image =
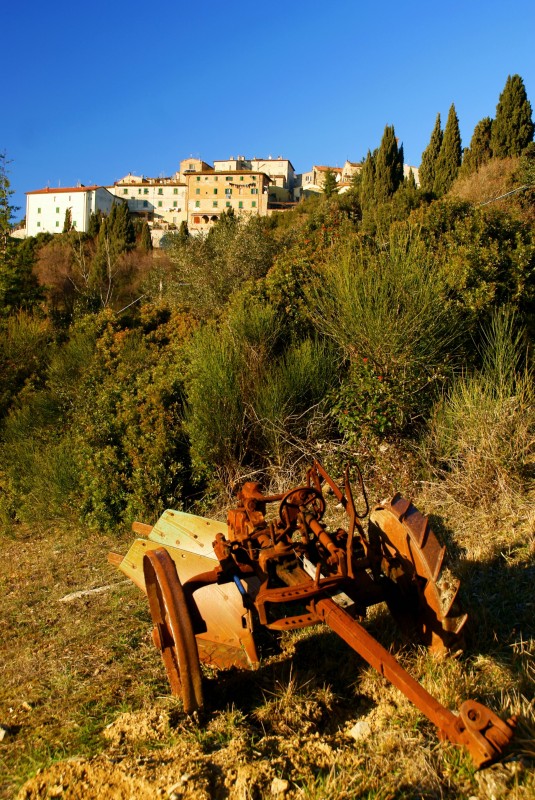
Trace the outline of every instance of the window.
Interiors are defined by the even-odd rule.
[[[232,181],[232,176],[226,176],[225,179],[227,181]]]
[[[200,176],[197,176],[196,180],[198,181],[196,182],[200,182],[201,178]]]
[[[243,181],[244,180],[244,176],[242,176],[244,175],[240,176],[240,181]]]
[[[215,195],[219,194],[218,193],[218,189],[216,188],[214,188],[213,193]]]
[[[200,207],[200,201],[195,201],[195,207],[198,208]]]
[[[76,228],[77,227],[77,223],[75,219],[72,223],[73,228]]]
[[[229,197],[232,195],[232,189],[228,188],[226,188],[225,190],[225,194],[228,198]]]
[[[126,188],[123,189],[123,194],[126,195],[128,194],[128,189]]]
[[[177,201],[173,201],[173,207],[176,208],[178,204],[177,205]]]
[[[193,220],[195,225],[200,223],[200,217],[198,216],[194,216]]]
[[[238,205],[240,209],[243,208],[243,202],[241,201],[240,200]]]
[[[41,225],[40,221],[37,222],[37,227],[40,227]]]
[[[189,170],[194,170],[194,164],[192,163],[191,162],[188,166]]]
[[[256,188],[252,188],[251,190],[251,194],[258,194],[258,189]]]
[[[199,195],[200,193],[200,188],[197,188],[195,191],[196,195]]]
[[[147,188],[146,187],[143,191],[144,194],[147,195],[149,194],[149,189]]]
[[[218,181],[218,176],[215,176],[214,179],[214,181]]]
[[[218,201],[213,201],[213,207],[218,207]]]
[[[158,201],[158,207],[162,207],[163,204],[162,201]]]
[[[231,202],[229,201],[226,202],[226,207],[231,207]]]
[[[252,175],[254,176],[251,176],[253,181],[256,181],[257,180],[257,176],[256,175]]]
[[[148,207],[148,201],[143,201],[143,207],[146,208]]]
[[[58,227],[59,227],[59,221],[56,221],[55,226]]]
[[[177,195],[178,193],[178,189],[176,188],[173,189],[173,194]]]
[[[252,207],[255,208],[256,208],[256,201],[252,201]]]
[[[58,207],[56,207],[56,213],[60,213],[60,208]]]
[[[140,195],[142,192],[141,188],[138,189],[138,194]]]
[[[158,190],[158,195],[162,195],[163,194],[163,190],[164,189],[160,188]]]
[[[37,213],[41,214],[39,213],[41,213],[41,209],[40,206],[37,210]]]

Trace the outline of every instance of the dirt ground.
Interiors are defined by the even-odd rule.
[[[519,712],[521,719],[511,754],[501,763],[477,773],[465,752],[437,738],[435,728],[406,699],[331,632],[317,627],[288,633],[266,654],[258,672],[227,671],[205,674],[205,711],[195,719],[184,715],[180,701],[171,697],[161,659],[151,640],[151,622],[145,597],[105,561],[108,550],[125,553],[133,538],[130,532],[114,537],[64,529],[39,532],[21,531],[3,538],[0,565],[0,797],[21,800],[58,797],[67,800],[144,800],[148,798],[238,800],[349,800],[360,798],[367,800],[531,800],[535,794],[533,589],[535,562],[523,528],[504,517],[488,530],[494,544],[501,529],[509,547],[471,561],[464,555],[465,598],[471,618],[466,652],[461,658],[438,660],[401,637],[386,609],[378,606],[365,625],[444,706],[455,710],[469,696],[486,704],[504,717]],[[67,594],[111,584],[112,589],[62,602]]]
[[[375,797],[383,799],[401,797],[442,797],[440,789],[422,785],[421,776],[427,757],[417,756],[411,766],[405,764],[404,775],[400,775],[398,792],[387,785],[383,791],[361,776],[363,764],[370,763],[369,747],[358,746],[362,736],[372,738],[378,748],[396,749],[388,739],[391,735],[375,724],[373,713],[361,718],[355,726],[331,735],[297,732],[287,735],[267,735],[252,743],[246,730],[236,729],[229,741],[211,752],[189,732],[182,732],[173,745],[159,749],[147,749],[146,742],[169,734],[169,714],[163,710],[122,715],[103,732],[108,744],[105,752],[90,759],[72,758],[40,772],[23,786],[17,800],[35,800],[42,798],[63,798],[67,800],[151,800],[155,798],[190,800],[270,798],[340,798]],[[518,779],[528,766],[516,761],[476,773],[476,790],[467,783],[456,796],[483,800],[527,797],[534,796],[518,788]],[[215,715],[207,727],[215,735],[225,720]],[[398,731],[397,737],[408,740],[406,745],[411,749],[411,734]],[[399,766],[400,760],[394,755],[393,766]]]

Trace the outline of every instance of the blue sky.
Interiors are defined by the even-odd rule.
[[[131,171],[149,176],[169,175],[178,169],[179,161],[192,155],[209,161],[240,155],[289,158],[299,173],[315,164],[342,165],[347,158],[355,162],[380,143],[385,124],[393,124],[408,163],[417,166],[439,112],[444,125],[452,101],[456,106],[464,146],[468,146],[475,125],[483,116],[493,116],[508,74],[520,73],[535,111],[535,3],[521,0],[452,0],[444,3],[341,0],[273,0],[269,2],[162,0],[158,3],[121,0],[75,4],[66,0],[9,2],[3,13],[3,98],[0,125],[0,147],[12,161],[10,179],[23,216],[26,192],[50,185],[109,184]]]

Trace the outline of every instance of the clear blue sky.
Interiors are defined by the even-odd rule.
[[[130,171],[149,176],[172,175],[182,159],[194,154],[209,162],[234,155],[288,157],[299,173],[315,164],[342,165],[346,158],[355,161],[379,145],[385,125],[391,123],[404,147],[406,162],[417,167],[439,111],[444,125],[452,101],[459,116],[463,146],[468,146],[475,124],[485,116],[493,116],[508,74],[521,74],[535,112],[535,3],[531,0],[465,0],[402,2],[360,0],[248,0],[222,0],[141,2],[137,0],[74,3],[63,0],[9,0],[2,14],[3,87],[0,147],[12,161],[10,178],[23,216],[26,191],[51,186],[114,182]]]

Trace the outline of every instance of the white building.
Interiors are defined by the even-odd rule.
[[[107,188],[111,193],[122,200],[127,202],[131,213],[144,217],[156,228],[160,227],[179,226],[181,222],[187,219],[186,185],[179,177],[179,173],[172,177],[160,178],[148,178],[130,173]]]
[[[106,188],[97,186],[79,186],[63,188],[46,188],[26,193],[26,236],[34,236],[42,232],[57,233],[62,233],[67,210],[70,209],[73,228],[80,232],[87,232],[91,214],[98,211],[108,215],[116,198]]]

